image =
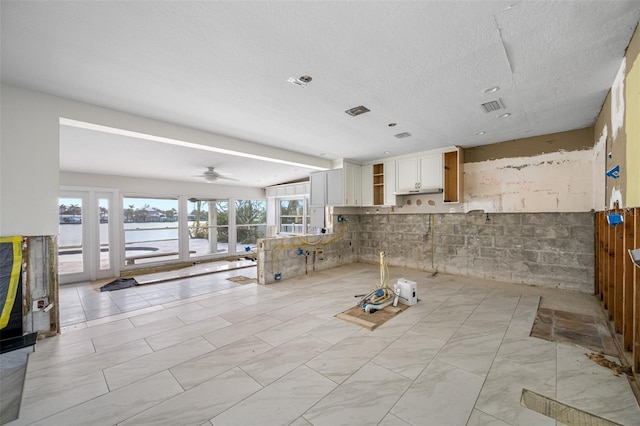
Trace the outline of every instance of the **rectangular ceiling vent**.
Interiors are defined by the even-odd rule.
[[[498,99],[491,101],[487,102],[480,105],[483,110],[485,113],[489,113],[497,111],[505,108],[504,104],[502,100],[503,99]]]
[[[401,133],[394,135],[395,137],[400,139],[402,138],[406,138],[411,136],[411,133],[407,132],[402,132],[404,133]]]
[[[355,107],[345,111],[348,114],[352,116],[357,116],[365,113],[370,111],[369,109],[363,106],[359,106]]]

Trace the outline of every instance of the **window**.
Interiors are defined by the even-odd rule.
[[[84,271],[83,240],[83,227],[82,220],[83,198],[80,197],[76,198],[59,198],[59,223],[58,246],[58,269],[60,274],[80,273]]]
[[[236,226],[237,248],[237,252],[247,251],[251,249],[255,249],[256,245],[257,239],[266,237],[266,200],[235,200],[236,216]]]
[[[280,222],[279,220],[280,225],[279,234],[304,234],[305,230],[304,225],[305,221],[304,210],[304,199],[280,199],[280,208],[279,212]]]
[[[204,200],[192,198],[188,200],[188,213],[189,247],[190,257],[197,257],[211,254],[224,253],[229,253],[229,249],[228,245],[229,241],[228,216],[229,203],[228,199],[219,200],[215,199]]]
[[[173,260],[179,258],[178,199],[145,198],[125,197],[123,201],[123,217],[125,260],[127,265]]]
[[[296,234],[298,235],[311,233],[310,220],[309,197],[303,197],[299,198],[278,198],[279,208],[278,213],[279,227],[278,234]]]

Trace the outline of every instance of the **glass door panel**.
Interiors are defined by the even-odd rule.
[[[59,203],[58,267],[59,280],[61,284],[108,278],[116,276],[116,267],[113,254],[114,240],[113,220],[115,216],[110,218],[109,214],[115,199],[115,192],[96,192],[90,189],[84,190],[64,190],[60,192]]]
[[[109,218],[110,206],[110,198],[98,198],[99,220],[99,228],[98,232],[99,236],[99,261],[98,263],[100,271],[110,270],[112,265],[110,243],[110,222]]]
[[[198,257],[225,253],[229,253],[228,240],[228,200],[201,200],[193,198],[189,199],[188,212],[189,250],[189,257]]]
[[[58,270],[61,282],[67,281],[70,277],[75,276],[81,279],[86,275],[87,270],[86,266],[87,262],[87,257],[85,249],[86,243],[86,225],[84,215],[84,207],[87,203],[87,195],[84,194],[70,195],[59,197],[59,223],[58,246]]]

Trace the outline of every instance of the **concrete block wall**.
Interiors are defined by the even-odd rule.
[[[594,213],[506,213],[488,214],[480,212],[471,212],[466,214],[410,214],[362,215],[359,244],[359,262],[377,263],[379,251],[385,251],[388,262],[393,266],[403,266],[428,271],[436,271],[456,275],[461,275],[592,293],[594,289]]]
[[[359,251],[358,261],[366,263],[379,263],[379,253],[384,250],[386,260],[390,265],[406,267],[421,270],[431,270],[431,254],[430,226],[431,215],[425,214],[366,214],[360,216]]]
[[[468,213],[354,214],[343,215],[346,221],[341,225],[334,219],[334,233],[321,236],[307,236],[308,246],[298,237],[277,238],[260,240],[258,251],[258,283],[265,284],[275,282],[275,273],[280,273],[282,280],[313,273],[312,257],[299,256],[296,249],[301,248],[306,252],[319,249],[324,252],[316,255],[315,272],[341,265],[358,262],[377,263],[382,250],[389,265],[427,271],[475,277],[590,293],[594,292],[595,249],[594,244],[594,214],[590,212],[570,213],[487,213],[477,211]]]
[[[343,215],[344,221],[339,223],[335,215],[333,226],[334,232],[329,234],[283,237],[262,239],[258,240],[258,268],[257,275],[259,284],[269,284],[277,281],[275,275],[280,273],[280,279],[284,280],[332,268],[341,265],[354,263],[358,262],[358,248],[357,244],[359,224],[358,215]],[[298,249],[302,249],[303,255],[298,254]],[[315,251],[315,263],[313,254]]]

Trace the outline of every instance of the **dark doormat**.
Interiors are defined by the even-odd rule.
[[[255,283],[256,279],[251,278],[244,276],[235,276],[237,277],[233,277],[227,278],[227,280],[240,284],[244,284]]]
[[[140,285],[134,278],[120,278],[100,287],[100,291],[104,292],[105,291],[111,291],[123,289]]]
[[[592,316],[540,307],[537,312],[536,318],[532,327],[531,336],[551,341],[568,343],[577,345],[597,352],[601,352],[607,355],[618,356],[618,352],[612,337],[606,324],[603,319]]]

